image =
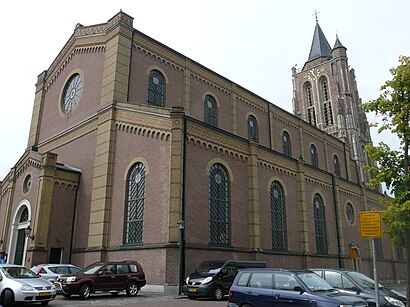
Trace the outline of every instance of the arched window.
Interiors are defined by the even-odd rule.
[[[252,115],[251,114],[248,118],[248,140],[254,141],[258,141],[258,127],[256,118]]]
[[[27,222],[29,218],[29,214],[28,209],[27,207],[24,207],[23,211],[21,213],[20,220],[19,218],[19,223],[22,223]]]
[[[148,86],[148,103],[149,105],[160,106],[165,106],[165,79],[161,72],[157,70],[152,70],[149,75]]]
[[[229,204],[229,181],[227,172],[223,165],[216,163],[211,168],[209,176],[209,244],[216,245],[222,245],[226,246],[229,245],[230,239],[230,227],[229,223],[230,219]]]
[[[329,91],[328,86],[328,82],[326,78],[322,78],[321,82],[321,86],[323,103],[323,107],[325,124],[326,126],[333,125],[333,118],[332,105],[330,99]]]
[[[305,93],[307,108],[307,120],[311,125],[316,126],[316,114],[314,105],[312,88],[311,84],[308,82],[305,87]]]
[[[205,123],[216,127],[217,125],[217,106],[215,98],[210,95],[206,95],[205,99],[204,100],[204,121]]]
[[[314,221],[315,225],[315,231],[316,243],[317,253],[320,254],[327,254],[327,238],[326,234],[325,215],[323,200],[319,194],[315,194],[313,200]]]
[[[127,180],[127,196],[125,220],[124,241],[125,244],[142,244],[143,240],[144,212],[145,196],[146,174],[144,163],[138,162],[132,168],[129,173]]]
[[[353,225],[355,222],[355,211],[352,204],[347,202],[345,210],[347,220],[350,225]]]
[[[283,189],[280,183],[276,181],[274,181],[271,186],[270,191],[271,214],[272,236],[272,250],[286,250],[287,248],[286,220],[285,207],[285,201]]]
[[[311,165],[315,167],[319,167],[318,152],[316,147],[313,143],[310,147],[311,161]]]
[[[282,134],[282,142],[283,154],[290,157],[292,156],[291,141],[290,136],[288,132],[284,131]]]
[[[334,155],[333,158],[334,174],[338,176],[341,176],[340,164],[339,159],[337,155]]]

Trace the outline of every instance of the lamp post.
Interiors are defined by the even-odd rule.
[[[179,249],[179,287],[178,294],[181,295],[184,281],[185,265],[185,258],[184,253],[185,255],[185,250],[184,241],[185,243],[184,237],[185,221],[181,220],[180,219],[177,223],[179,227],[180,232]]]

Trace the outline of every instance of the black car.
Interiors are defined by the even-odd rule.
[[[354,294],[363,298],[366,300],[369,306],[376,306],[376,293],[374,280],[362,273],[356,271],[340,269],[316,268],[311,269],[311,270],[327,281],[332,286],[337,289],[346,293]],[[404,307],[406,303],[406,296],[400,292],[390,289],[379,284],[379,302],[381,307],[391,307],[393,306]]]
[[[184,285],[183,290],[184,294],[188,296],[189,299],[194,299],[198,297],[210,297],[216,300],[220,300],[227,294],[238,271],[238,270],[248,268],[266,268],[266,262],[254,261],[224,260],[211,260],[202,262],[186,279],[186,285]]]
[[[241,270],[236,277],[229,292],[228,307],[285,307],[289,306],[304,307],[339,307],[343,306],[358,307],[366,307],[368,306],[365,300],[356,296],[345,294],[332,287],[312,271],[304,270],[268,269],[251,269]]]

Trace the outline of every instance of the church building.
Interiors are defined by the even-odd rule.
[[[366,186],[369,176],[361,167],[371,163],[364,151],[364,146],[371,143],[369,127],[361,107],[354,70],[349,67],[346,49],[338,38],[332,49],[317,22],[308,59],[301,70],[292,68],[294,115],[134,28],[132,17],[121,11],[104,23],[87,26],[77,24],[73,33],[49,67],[38,75],[27,148],[0,184],[0,258],[7,262],[31,266],[41,263],[72,263],[83,267],[95,261],[136,259],[143,265],[148,283],[166,291],[178,286],[180,268],[185,276],[204,260],[227,259],[266,261],[268,266],[287,268],[329,267],[354,269],[372,276],[372,240],[360,236],[359,212],[383,209],[380,203],[381,193]],[[393,245],[387,235],[375,240],[378,270],[381,281],[396,281],[405,279],[404,250]]]

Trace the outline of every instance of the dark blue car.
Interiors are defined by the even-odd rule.
[[[234,281],[229,292],[228,307],[263,307],[267,306],[272,307],[302,306],[329,307],[368,307],[366,301],[356,296],[344,294],[333,288],[324,280],[311,271],[303,270],[261,269],[246,269],[239,272]]]

